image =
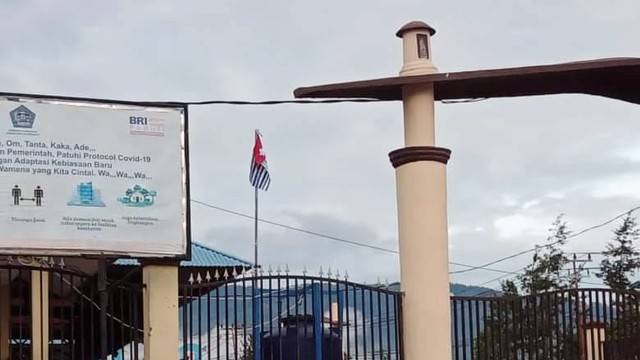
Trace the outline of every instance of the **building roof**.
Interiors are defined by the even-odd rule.
[[[568,63],[511,68],[443,73],[409,76],[403,76],[298,88],[294,92],[295,98],[368,98],[386,101],[402,100],[402,90],[404,86],[419,83],[433,83],[436,100],[453,100],[559,94],[586,94],[606,97],[640,105],[640,92],[637,87],[640,82],[640,58],[611,58]]]
[[[191,247],[191,261],[180,261],[180,267],[196,267],[200,268],[225,267],[250,267],[253,265],[246,261],[213,249],[198,243],[192,242]],[[140,266],[140,260],[133,258],[122,258],[115,261],[113,265],[120,266]]]

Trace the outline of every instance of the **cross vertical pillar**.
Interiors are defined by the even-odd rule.
[[[451,150],[435,146],[434,97],[433,83],[425,82],[417,84],[405,85],[402,92],[403,102],[405,147],[391,152],[389,156],[396,173],[399,239],[402,289],[404,293],[403,308],[403,339],[405,360],[451,360],[451,324],[448,267],[448,236],[446,182],[446,167]],[[438,72],[431,60],[430,37],[435,34],[435,30],[422,22],[411,22],[398,31],[397,36],[402,38],[404,60],[400,76],[420,75]]]

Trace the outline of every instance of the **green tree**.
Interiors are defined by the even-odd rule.
[[[634,244],[640,236],[640,231],[637,227],[637,223],[630,213],[623,219],[622,223],[614,232],[615,236],[612,242],[607,244],[606,249],[603,253],[604,257],[600,264],[600,272],[596,275],[604,280],[602,281],[613,290],[624,291],[631,289],[631,279],[640,269],[640,254],[636,249]]]
[[[634,244],[640,237],[640,232],[635,218],[630,213],[623,219],[622,224],[613,231],[614,235],[613,241],[608,243],[603,253],[604,257],[600,264],[600,272],[596,274],[610,288],[618,292],[612,300],[618,310],[616,318],[607,331],[607,338],[613,340],[627,338],[637,334],[640,323],[639,294],[634,291],[632,284],[632,279],[640,270],[640,254]]]
[[[559,355],[563,349],[576,346],[571,337],[564,334],[573,334],[575,330],[567,323],[568,328],[558,332],[558,328],[565,324],[558,315],[566,309],[566,300],[563,295],[552,292],[566,289],[570,284],[563,270],[569,260],[561,250],[571,233],[561,214],[553,223],[546,244],[538,249],[533,256],[532,263],[524,269],[524,273],[513,280],[507,280],[501,283],[501,294],[499,298],[491,299],[489,308],[481,314],[484,318],[484,328],[477,337],[474,346],[475,358],[479,360],[492,360],[530,358],[559,359]]]
[[[526,294],[533,295],[550,291],[566,289],[569,284],[563,270],[569,260],[563,252],[561,247],[566,244],[567,238],[571,233],[568,229],[566,222],[563,219],[563,215],[559,215],[554,222],[553,226],[550,230],[551,234],[547,239],[547,243],[542,249],[542,251],[536,251],[532,259],[532,263],[525,268],[525,272],[517,277],[522,291]]]
[[[474,344],[475,359],[485,360],[517,359],[518,350],[521,346],[521,342],[515,340],[514,335],[517,331],[518,321],[517,323],[516,318],[522,310],[517,307],[519,298],[517,286],[512,280],[503,281],[501,285],[502,294],[499,298],[491,300],[487,309],[484,302],[479,314],[484,317],[484,329],[477,337]]]

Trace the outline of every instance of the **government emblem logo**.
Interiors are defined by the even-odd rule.
[[[23,105],[20,106],[10,112],[11,120],[14,128],[23,128],[28,129],[32,128],[35,121],[36,114]]]

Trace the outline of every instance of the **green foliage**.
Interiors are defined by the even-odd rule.
[[[640,254],[635,247],[635,243],[640,237],[640,231],[634,217],[629,213],[623,220],[622,224],[613,231],[614,235],[613,241],[608,243],[603,253],[604,257],[600,264],[600,271],[597,275],[608,286],[612,289],[621,292],[612,300],[619,312],[619,316],[613,321],[607,332],[607,338],[611,340],[623,339],[636,333],[640,327],[640,310],[638,306],[638,294],[633,293],[632,277],[636,275],[640,269]]]
[[[576,346],[568,335],[574,332],[570,325],[558,332],[559,327],[566,325],[557,317],[548,312],[561,313],[565,299],[555,294],[541,295],[552,291],[566,289],[569,283],[562,270],[569,261],[561,249],[570,234],[566,223],[561,215],[554,221],[546,244],[534,254],[531,264],[525,268],[525,272],[514,279],[501,282],[501,297],[492,300],[484,319],[484,330],[479,333],[474,345],[475,358],[479,360],[495,360],[524,358],[557,359],[557,350]],[[553,355],[552,349],[556,350],[556,355]]]
[[[566,242],[567,238],[571,233],[568,229],[565,221],[563,221],[563,215],[559,215],[554,222],[553,226],[550,230],[551,234],[547,239],[547,243],[540,252],[538,251],[534,254],[532,263],[526,267],[524,274],[517,277],[522,291],[526,294],[535,294],[549,291],[566,289],[569,285],[566,278],[563,275],[563,269],[569,260],[565,255],[561,248]]]
[[[554,222],[546,244],[538,249],[523,274],[501,283],[501,294],[499,298],[491,300],[489,308],[484,313],[484,328],[475,340],[474,347],[475,358],[479,360],[524,359],[528,358],[561,359],[558,354],[579,353],[578,336],[578,325],[576,321],[558,316],[570,312],[576,320],[578,308],[574,305],[584,300],[578,298],[577,291],[563,291],[578,283],[580,279],[566,277],[565,270],[570,261],[561,249],[571,234],[561,214]],[[628,339],[637,335],[640,328],[640,293],[634,292],[633,277],[640,273],[640,252],[635,248],[635,243],[640,237],[640,230],[635,219],[629,213],[614,232],[614,237],[603,252],[604,258],[600,264],[600,271],[597,275],[608,286],[617,292],[611,300],[615,310],[615,317],[606,330],[606,340]]]
[[[601,262],[600,267],[600,271],[597,275],[606,285],[615,290],[624,291],[631,289],[631,278],[637,273],[640,268],[640,253],[636,250],[634,242],[640,237],[640,231],[637,227],[637,221],[628,213],[622,223],[614,232],[615,236],[613,242],[608,243],[606,249],[603,253],[605,257]]]
[[[501,283],[501,290],[504,298],[505,297],[515,297],[519,296],[518,289],[516,283],[512,280],[506,280]]]
[[[248,335],[246,340],[243,345],[242,354],[240,358],[240,360],[253,360],[254,358],[254,344],[253,337],[252,335]]]
[[[619,313],[616,319],[612,321],[611,325],[606,332],[606,338],[610,340],[615,340],[624,339],[637,336],[640,328],[640,303],[638,294],[630,293],[620,293],[614,298],[614,302]]]

